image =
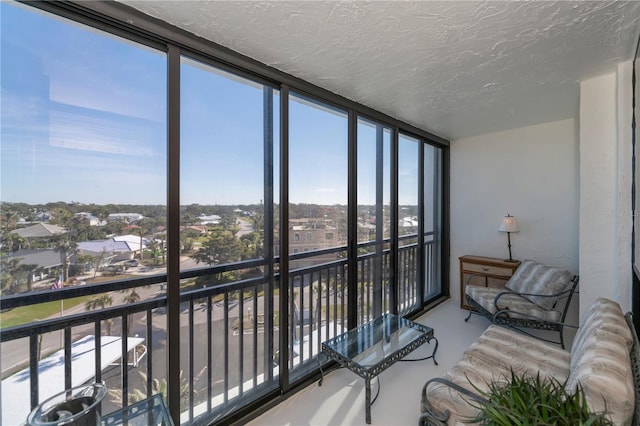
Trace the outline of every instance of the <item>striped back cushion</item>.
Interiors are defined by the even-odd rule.
[[[611,300],[600,298],[589,308],[584,318],[583,323],[575,337],[571,352],[570,373],[565,386],[569,393],[574,393],[579,383],[583,388],[587,404],[592,412],[606,412],[609,418],[614,424],[623,426],[630,425],[633,417],[635,404],[634,385],[629,351],[632,341],[632,336],[619,305]]]
[[[551,295],[559,293],[567,289],[571,282],[572,274],[566,270],[545,265],[539,263],[531,260],[524,260],[520,266],[506,284],[506,286],[509,290],[520,293],[526,293],[538,295]],[[525,296],[530,301],[545,309],[552,309],[558,298],[548,297]]]

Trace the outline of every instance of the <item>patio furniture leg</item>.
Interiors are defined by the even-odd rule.
[[[321,375],[321,377],[318,383],[319,386],[322,386],[323,380],[324,375],[321,362],[320,361],[320,356],[319,354],[316,358],[316,360],[317,360]]]
[[[468,322],[468,321],[470,318],[473,312],[470,308],[468,316],[466,317],[464,321],[467,322]]]
[[[438,363],[435,356],[438,348],[439,343],[437,338],[433,337],[427,341],[429,342],[430,344],[431,340],[435,340],[435,346],[432,354],[431,357],[433,360],[435,365],[436,365],[437,367]]]
[[[371,397],[370,378],[365,378],[365,401],[366,417],[365,419],[367,424],[371,424]]]

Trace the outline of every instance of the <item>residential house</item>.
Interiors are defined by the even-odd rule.
[[[123,221],[127,223],[133,223],[140,220],[144,218],[144,216],[140,214],[136,213],[112,213],[107,216],[107,221]]]
[[[32,282],[36,283],[47,278],[57,278],[59,274],[64,266],[64,262],[61,258],[60,253],[53,249],[24,249],[10,254],[6,259],[9,261],[13,259],[19,261],[18,265],[28,265],[31,269],[31,273]],[[75,263],[75,254],[70,257],[70,263]]]
[[[80,253],[93,256],[97,258],[101,258],[101,263],[103,264],[119,262],[133,259],[136,254],[140,252],[140,237],[129,235],[125,236],[113,237],[108,239],[84,241],[77,244],[77,248]]]
[[[81,217],[87,220],[88,224],[91,226],[103,226],[108,222],[99,219],[99,218],[95,216],[90,213],[84,212],[74,213],[74,217]]]
[[[10,233],[18,235],[21,237],[26,239],[35,238],[50,238],[65,234],[68,232],[65,228],[57,225],[45,223],[36,223],[36,224],[23,228],[19,228],[12,231]]]
[[[218,215],[205,215],[203,214],[198,217],[198,221],[199,220],[201,225],[216,225],[220,223],[221,219],[222,218]]]

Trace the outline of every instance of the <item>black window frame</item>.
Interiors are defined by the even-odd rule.
[[[168,383],[179,383],[179,327],[180,297],[179,290],[180,272],[179,257],[180,199],[179,195],[180,175],[179,163],[180,143],[179,97],[180,93],[179,65],[182,56],[205,62],[223,70],[279,90],[281,106],[281,122],[286,124],[288,117],[285,105],[289,100],[289,90],[349,112],[349,206],[349,239],[347,251],[349,258],[355,260],[357,253],[357,209],[356,186],[355,182],[357,119],[362,118],[379,123],[392,129],[392,175],[397,176],[397,160],[398,138],[399,133],[418,139],[421,143],[420,154],[425,143],[442,149],[442,167],[440,171],[442,186],[440,197],[442,228],[440,272],[441,276],[441,294],[428,301],[421,299],[420,308],[406,316],[414,318],[449,297],[449,141],[436,135],[271,67],[164,22],[117,2],[56,2],[52,1],[32,2],[20,2],[167,53],[168,81],[167,109],[168,117],[167,212],[167,252],[168,312],[178,314],[168,316]],[[308,381],[281,386],[281,391],[252,402],[223,421],[237,421],[246,416],[253,417],[287,397],[286,393],[295,391]],[[288,284],[288,235],[281,231],[279,252],[280,286]],[[397,250],[398,203],[396,190],[392,198],[392,221],[391,246]],[[179,407],[179,386],[173,386],[168,397],[170,406]],[[281,161],[281,189],[287,187],[286,162]],[[281,128],[281,148],[288,144],[288,130]],[[280,211],[280,223],[288,222],[287,212]],[[174,408],[171,413],[175,420],[179,420],[179,412]],[[287,306],[286,290],[279,301]],[[281,194],[280,208],[285,205],[286,194]],[[281,380],[287,381],[288,377],[285,371],[281,376]],[[279,153],[286,160],[286,148]],[[419,195],[422,204],[424,194],[422,190]],[[397,270],[397,251],[394,261]],[[352,304],[356,302],[353,298],[348,301]],[[356,272],[351,264],[349,270]]]

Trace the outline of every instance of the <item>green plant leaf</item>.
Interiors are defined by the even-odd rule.
[[[542,379],[538,373],[535,377],[519,375],[512,371],[510,375],[496,379],[486,385],[488,390],[484,391],[467,379],[473,388],[486,401],[471,403],[481,412],[474,418],[467,421],[486,426],[607,426],[614,424],[602,413],[595,413],[589,410],[582,387],[578,386],[576,392],[572,394],[567,391],[564,383],[552,377]]]

